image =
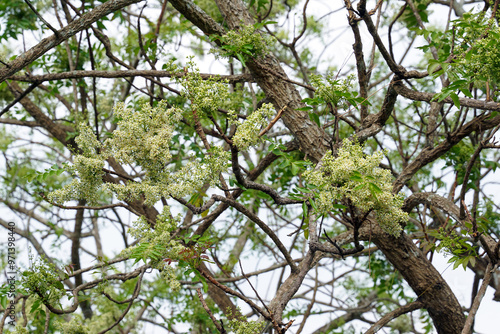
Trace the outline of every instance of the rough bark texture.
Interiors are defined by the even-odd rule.
[[[425,92],[420,92],[412,90],[408,88],[402,83],[398,82],[395,86],[396,91],[401,95],[412,100],[417,101],[424,101],[429,102],[433,99],[436,94]],[[474,99],[459,97],[460,106],[474,108],[482,110],[500,111],[500,103],[495,102],[491,101],[482,101]],[[444,103],[450,104],[454,103],[452,99],[448,97],[443,100]]]
[[[227,294],[208,280],[207,279],[208,289],[208,294],[217,305],[223,313],[231,319],[238,316],[239,312],[235,305],[231,300]],[[206,272],[211,272],[202,261],[199,267]]]
[[[397,239],[380,230],[372,240],[384,254],[386,257],[400,273],[415,292],[433,320],[435,326],[438,333],[446,334],[459,333],[463,327],[465,322],[465,318],[460,304],[446,282],[430,262],[426,259],[424,255],[408,236],[404,233]]]

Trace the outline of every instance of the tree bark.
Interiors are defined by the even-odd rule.
[[[411,287],[418,297],[433,320],[435,328],[439,334],[452,334],[460,333],[465,323],[465,318],[460,304],[449,286],[432,264],[427,259],[421,251],[404,232],[399,238],[395,238],[377,228],[372,240],[384,254],[387,259],[396,268]]]

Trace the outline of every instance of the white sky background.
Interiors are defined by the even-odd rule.
[[[318,67],[319,73],[324,73],[326,68],[333,66],[339,68],[346,62],[350,65],[354,65],[354,57],[352,53],[352,46],[353,42],[352,33],[347,27],[346,11],[344,9],[321,20],[327,27],[322,37],[326,43],[335,40],[326,50],[315,40],[305,42],[310,43],[318,43],[318,49],[310,48],[321,53],[321,62]],[[455,294],[463,306],[470,307],[471,292],[473,279],[473,274],[468,268],[466,272],[460,267],[455,270],[448,264],[446,259],[436,253],[433,262],[437,269],[452,288]],[[477,313],[475,328],[478,333],[489,334],[499,333],[497,319],[500,312],[500,302],[493,302],[493,290],[489,287]],[[123,249],[123,243],[114,226],[102,227],[100,231],[105,253],[109,254]],[[319,17],[325,14],[340,8],[343,3],[342,1],[314,0],[309,4],[307,15],[314,14]],[[207,55],[199,65],[202,72],[206,71],[224,73],[224,69],[220,63],[214,60],[213,55]],[[372,38],[366,31],[363,24],[360,24],[363,37],[365,60],[369,57],[372,45]],[[443,6],[443,12],[435,13],[430,18],[431,24],[441,26],[445,24],[444,17],[448,16],[448,8]],[[19,224],[25,224],[18,217],[14,216],[10,210],[5,210],[0,205],[0,212],[4,220],[11,220]],[[18,242],[19,264],[27,262],[27,248],[25,243]],[[34,45],[35,39],[30,36],[26,36],[25,42],[18,45],[21,50],[24,43],[27,49]],[[275,287],[275,283],[263,282],[261,277],[258,286],[269,285],[271,294]],[[404,63],[410,65],[412,60],[421,52],[415,49],[413,57],[410,55]],[[302,13],[298,11],[295,15],[295,24],[300,25],[302,21]],[[178,60],[188,55],[185,48],[178,50]],[[161,333],[156,326],[147,327],[147,333]],[[93,264],[88,262],[84,254],[82,254],[82,268]],[[307,334],[315,331],[311,322],[303,332]],[[268,263],[260,263],[255,261],[255,269],[262,269]],[[6,241],[7,233],[0,233],[0,243]],[[82,244],[95,252],[94,243],[88,244]],[[387,43],[387,34],[381,34],[383,41]],[[395,47],[396,58],[400,59],[396,54],[404,52]],[[417,41],[413,47],[423,45],[422,41]],[[124,217],[129,217],[129,224],[134,218],[125,213]],[[70,244],[62,245],[63,249],[68,248],[69,255]],[[245,267],[252,268],[251,264],[246,263]],[[57,249],[52,251],[60,253],[62,249]],[[51,241],[45,240],[43,244],[46,245]],[[107,81],[100,78],[100,82]],[[496,179],[499,180],[497,171]],[[491,187],[490,192],[495,191]],[[75,215],[71,211],[69,215]],[[366,325],[362,326],[366,329]]]

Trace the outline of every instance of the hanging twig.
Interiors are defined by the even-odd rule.
[[[198,296],[203,307],[209,316],[219,332],[222,334],[226,334],[227,333],[223,325],[223,324],[222,320],[217,321],[217,320],[206,303],[201,292],[201,288],[197,288],[199,289],[196,289]]]
[[[57,36],[55,37],[59,37],[59,33],[58,33],[57,29],[56,29],[48,23],[36,9],[30,2],[29,0],[24,0],[25,2],[30,8],[45,25]]]

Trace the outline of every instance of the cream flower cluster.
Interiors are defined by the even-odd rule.
[[[364,212],[371,210],[376,214],[379,223],[383,230],[392,235],[398,236],[402,229],[400,224],[406,222],[409,215],[401,210],[404,200],[402,195],[392,195],[392,177],[389,171],[378,167],[383,157],[382,152],[376,152],[372,155],[363,154],[363,147],[358,143],[345,139],[338,151],[338,157],[333,157],[330,151],[324,156],[317,168],[304,173],[305,180],[319,188],[315,198],[318,209],[322,214],[333,210],[336,203],[349,199],[352,204]]]
[[[161,101],[157,107],[152,107],[148,104],[144,104],[139,112],[125,107],[124,103],[119,103],[115,106],[114,111],[115,117],[119,119],[117,128],[113,133],[113,137],[107,140],[104,147],[108,155],[113,157],[119,162],[127,164],[135,163],[141,166],[148,172],[150,177],[154,178],[155,174],[164,168],[171,158],[170,149],[170,145],[175,126],[182,117],[182,110],[175,108],[168,108],[166,102]]]
[[[195,63],[191,59],[186,66],[186,75],[178,79],[178,81],[183,87],[183,94],[191,103],[191,108],[201,115],[214,113],[220,108],[230,99],[230,95],[229,88],[226,81],[223,81],[215,77],[207,79],[203,79]]]
[[[101,157],[94,158],[81,155],[77,155],[73,162],[73,166],[69,167],[68,171],[72,173],[75,178],[71,182],[60,189],[52,192],[48,195],[49,200],[58,203],[63,203],[71,200],[80,199],[86,199],[89,204],[93,205],[98,203],[101,196],[102,176],[103,178],[104,173],[102,169],[104,165],[104,161]],[[76,178],[77,175],[80,179]]]
[[[250,147],[255,145],[260,141],[259,133],[263,127],[265,127],[269,123],[266,119],[274,114],[274,108],[272,104],[263,104],[262,107],[256,110],[248,116],[244,122],[239,124],[235,133],[232,139],[234,144],[238,147],[239,150],[246,150]]]
[[[173,267],[161,260],[167,259],[178,260],[180,255],[185,248],[180,242],[171,238],[171,233],[177,226],[181,219],[180,215],[173,217],[168,206],[165,206],[162,212],[157,216],[155,228],[151,228],[144,217],[140,217],[134,222],[128,232],[136,239],[141,241],[139,244],[131,248],[125,250],[123,255],[129,255],[133,254],[137,247],[145,244],[149,247],[141,250],[144,258],[150,258],[154,257],[159,259],[150,263],[156,268],[161,270],[161,275],[167,282],[173,291],[177,291],[181,287],[180,283],[177,279],[177,275]],[[160,253],[155,256],[150,256],[154,252]]]
[[[218,38],[223,45],[219,48],[211,50],[211,53],[215,53],[218,57],[225,58],[233,57],[235,56],[239,58],[246,59],[250,56],[257,57],[264,55],[268,50],[268,45],[273,44],[273,38],[267,34],[263,35],[258,32],[256,27],[252,25],[243,25],[238,31],[232,30],[225,35]]]
[[[97,204],[101,195],[113,193],[120,200],[145,198],[145,204],[153,205],[162,197],[176,196],[183,197],[194,192],[206,183],[216,184],[219,173],[226,171],[229,165],[230,155],[220,147],[214,146],[209,154],[202,161],[192,160],[175,172],[168,168],[171,159],[170,146],[175,126],[182,116],[182,111],[177,108],[168,108],[166,102],[160,102],[156,108],[145,104],[138,112],[125,107],[123,103],[115,105],[115,114],[118,120],[117,129],[113,133],[113,137],[106,140],[102,146],[89,128],[85,124],[79,127],[80,135],[75,139],[84,154],[75,156],[74,165],[69,169],[75,177],[72,182],[48,195],[51,200],[60,203],[76,199],[86,199],[89,204]],[[105,160],[111,157],[122,164],[132,164],[140,168],[146,174],[141,182],[129,182],[125,184],[103,183],[103,169]],[[97,148],[102,148],[98,153]]]
[[[329,72],[325,77],[318,75],[311,75],[311,83],[316,89],[315,96],[319,97],[327,103],[331,103],[335,106],[340,107],[345,107],[346,100],[345,98],[350,95],[350,91],[352,88],[352,83],[355,78],[355,75],[350,75],[345,79],[337,79],[337,76],[333,72]]]

